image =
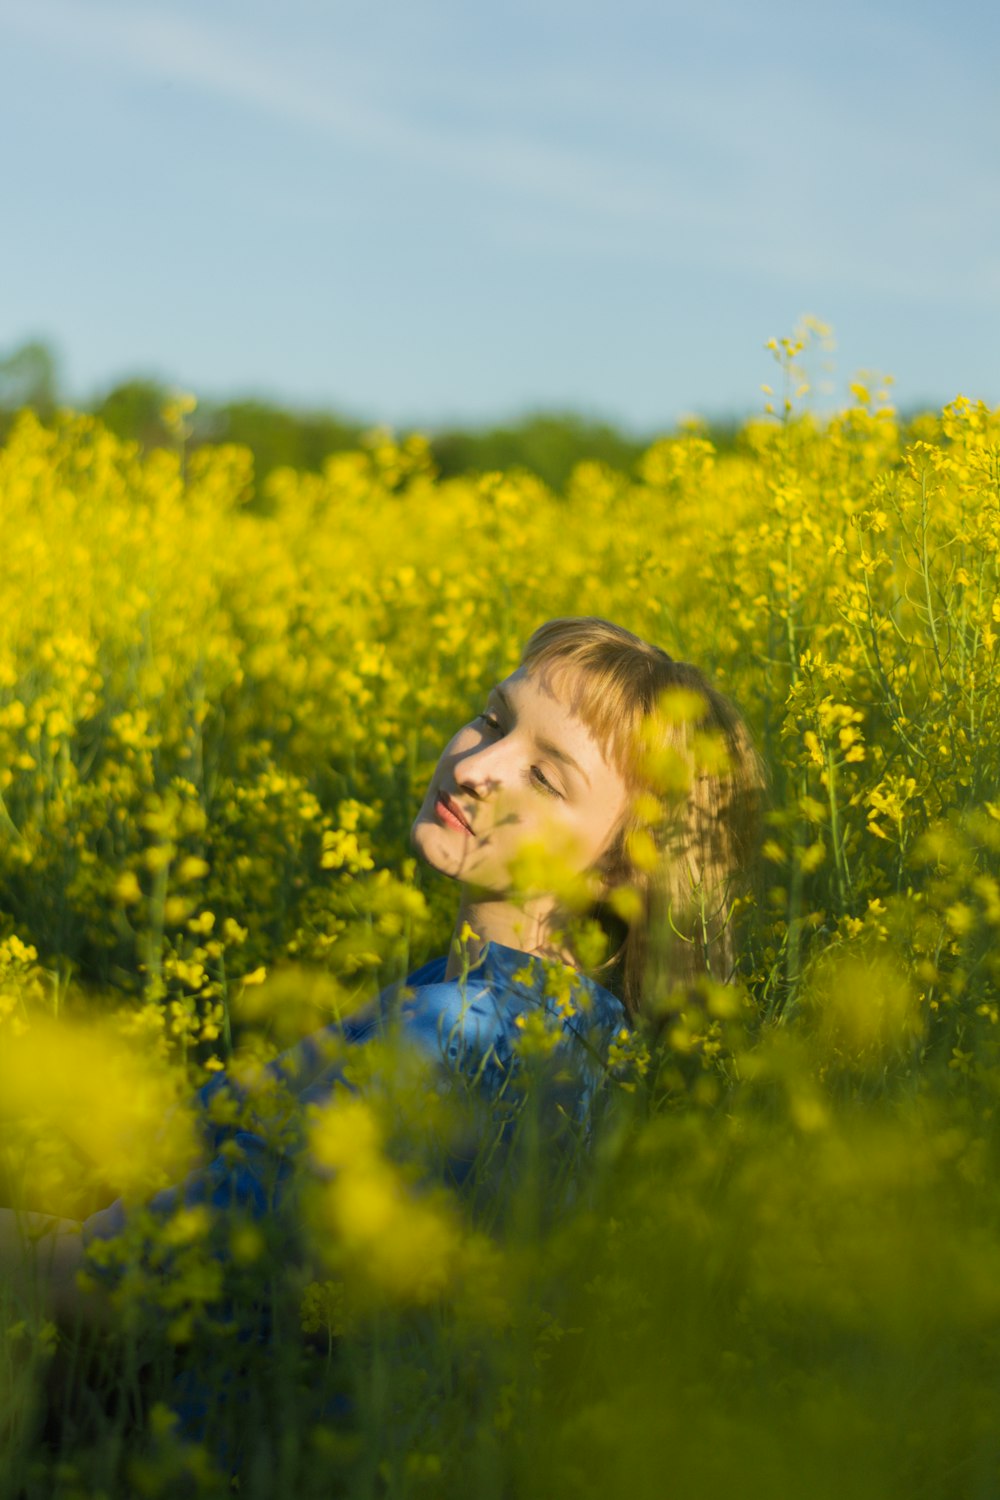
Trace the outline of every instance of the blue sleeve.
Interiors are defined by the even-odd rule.
[[[343,1024],[329,1027],[305,1039],[263,1067],[256,1091],[243,1087],[230,1073],[217,1073],[193,1098],[198,1134],[209,1163],[194,1170],[180,1183],[157,1193],[143,1206],[158,1218],[167,1219],[180,1209],[200,1206],[241,1211],[255,1219],[280,1211],[304,1143],[302,1105],[312,1098],[326,1094],[336,1085],[352,1087],[343,1077],[341,1060],[345,1047],[365,1041],[379,1029],[382,1013],[380,1000]],[[129,1206],[121,1198],[83,1221],[83,1243],[120,1236],[129,1222]]]
[[[204,1206],[216,1209],[240,1210],[255,1218],[276,1210],[292,1171],[292,1159],[278,1155],[259,1135],[239,1130],[231,1136],[231,1149],[218,1155],[209,1165],[191,1172],[182,1183],[156,1193],[144,1207],[160,1218],[169,1218],[180,1209]],[[106,1209],[94,1213],[83,1223],[82,1234],[85,1247],[96,1239],[108,1239],[123,1234],[128,1222],[128,1210],[123,1199],[118,1199]]]

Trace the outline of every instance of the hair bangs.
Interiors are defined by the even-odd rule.
[[[554,619],[536,629],[524,649],[520,663],[532,672],[550,673],[564,685],[568,675],[572,682],[567,704],[589,729],[605,755],[631,784],[638,779],[636,750],[641,722],[653,709],[664,686],[662,667],[675,665],[671,657],[626,630],[598,617]]]

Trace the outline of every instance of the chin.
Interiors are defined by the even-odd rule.
[[[454,848],[449,846],[447,832],[420,812],[410,829],[410,844],[415,853],[429,866],[443,875],[453,878],[460,877],[457,854]]]
[[[416,854],[428,865],[442,875],[486,893],[498,894],[508,887],[498,880],[492,862],[483,860],[479,849],[468,850],[465,836],[440,825],[433,816],[426,816],[422,810],[410,829],[410,844]]]

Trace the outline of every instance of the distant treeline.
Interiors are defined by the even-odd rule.
[[[450,428],[428,434],[435,465],[443,478],[465,473],[522,468],[534,473],[557,491],[562,489],[577,462],[598,460],[626,473],[658,432],[641,436],[625,432],[611,424],[568,412],[535,412],[500,425],[478,428]],[[278,466],[318,472],[329,454],[360,446],[371,426],[335,412],[296,410],[256,398],[225,401],[200,400],[187,419],[190,448],[203,443],[239,443],[253,451],[258,482]],[[118,437],[138,441],[145,448],[177,445],[176,427],[169,419],[169,405],[176,391],[155,380],[138,378],[124,381],[89,402],[74,402],[75,407],[95,413]],[[0,439],[17,411],[28,405],[46,419],[60,406],[57,361],[48,345],[30,341],[0,359]],[[740,423],[708,423],[705,434],[722,450],[734,446]]]

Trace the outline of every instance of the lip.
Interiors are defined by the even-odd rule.
[[[467,834],[472,835],[474,831],[466,819],[460,807],[447,793],[439,792],[435,804],[435,813],[440,821],[444,822],[448,826],[459,828]]]

